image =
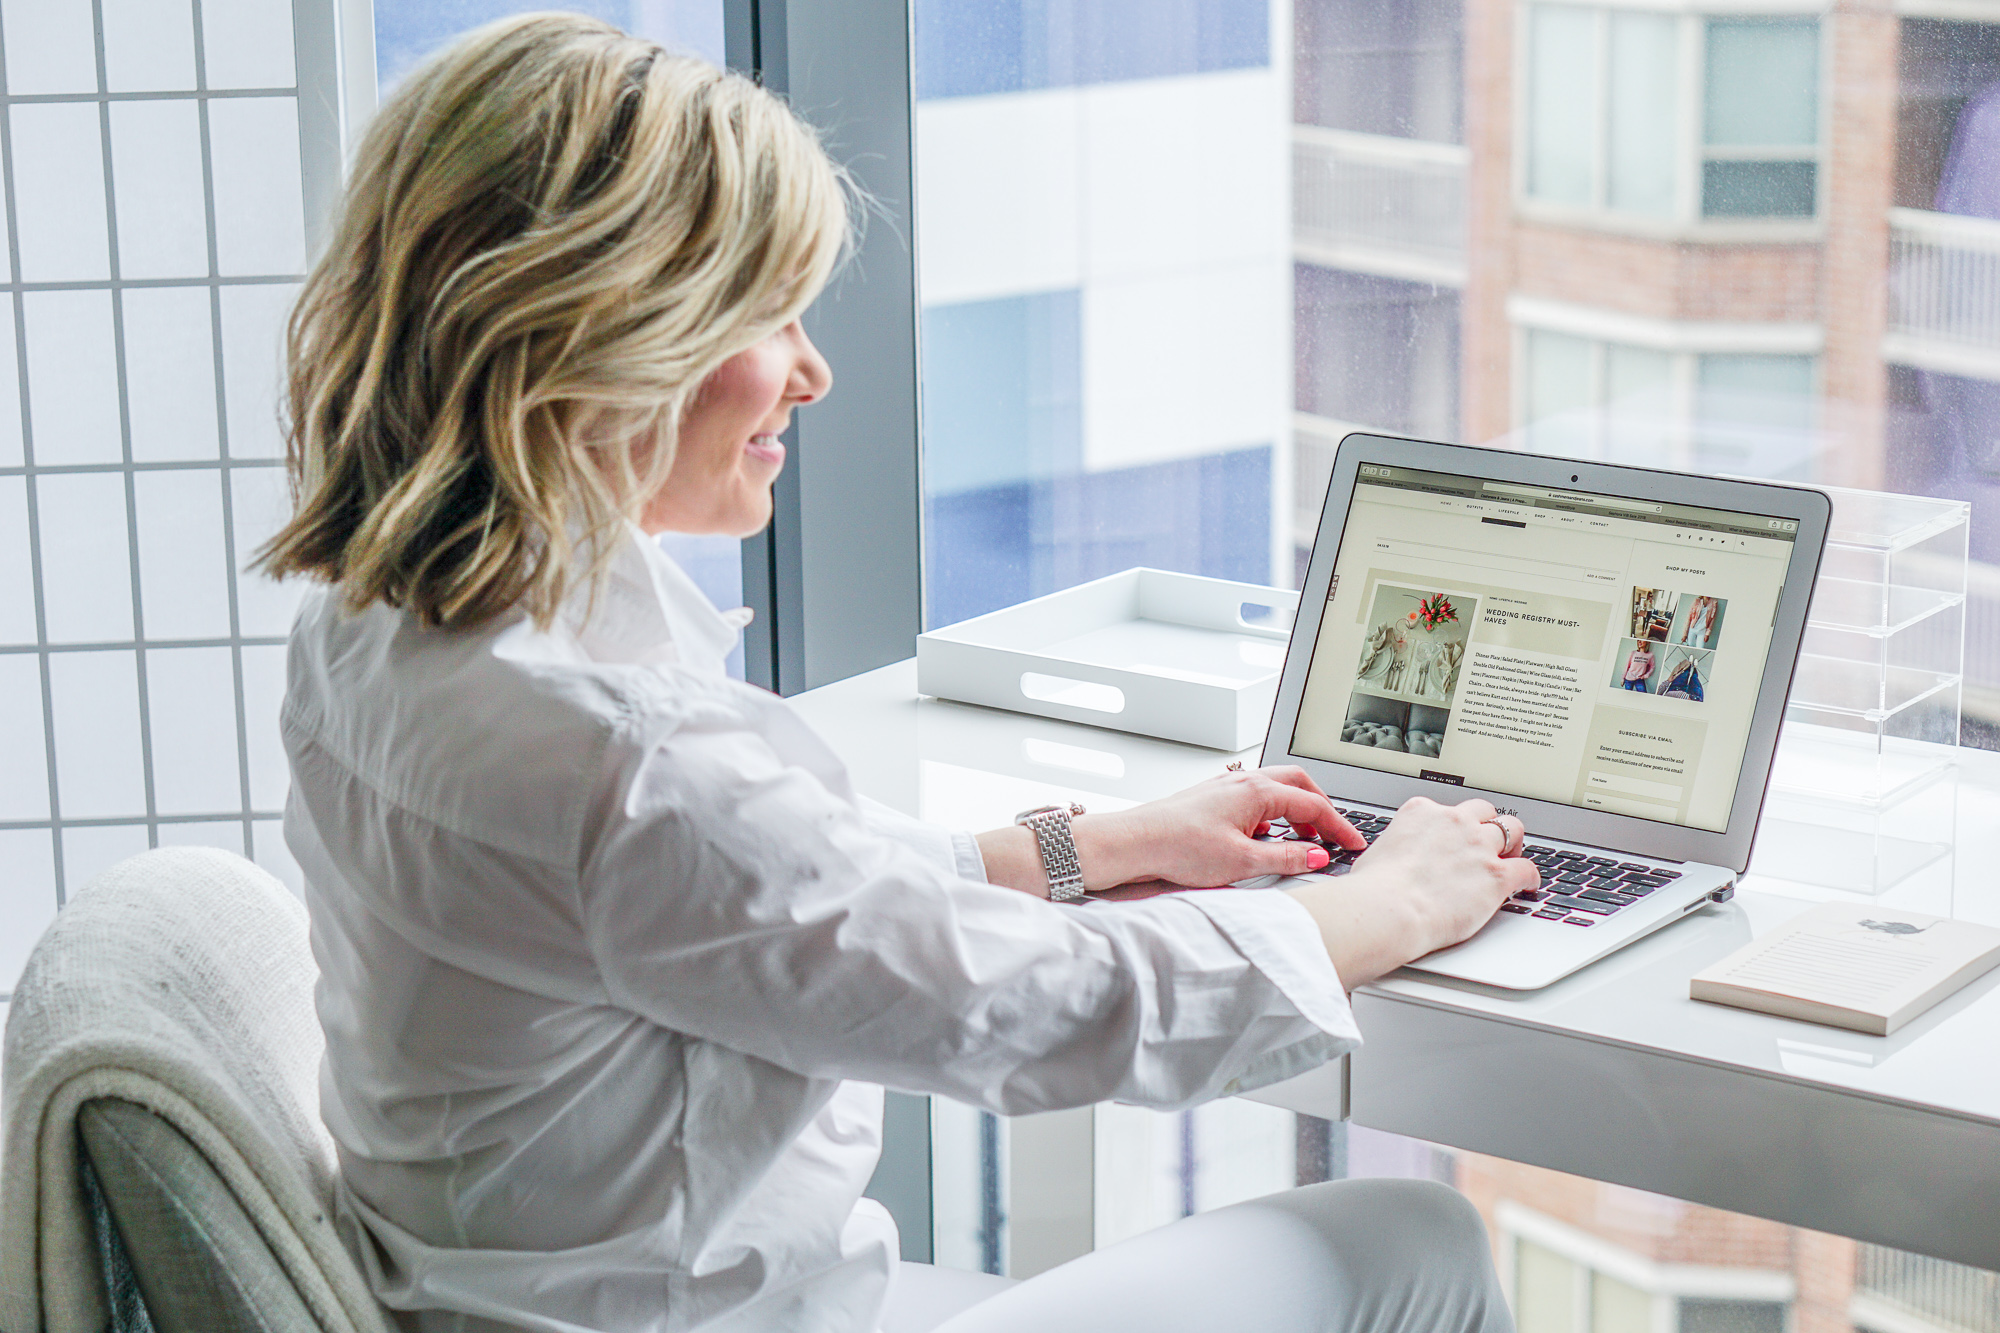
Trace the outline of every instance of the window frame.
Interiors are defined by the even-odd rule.
[[[1519,0],[1513,15],[1511,197],[1516,216],[1525,221],[1659,239],[1721,243],[1801,243],[1823,241],[1826,229],[1832,112],[1827,80],[1833,57],[1832,28],[1837,19],[1829,0]],[[1711,20],[1814,18],[1818,24],[1818,76],[1815,101],[1816,140],[1810,148],[1714,150],[1706,141],[1705,119],[1708,29]],[[1606,73],[1610,44],[1610,16],[1617,11],[1666,15],[1678,19],[1674,168],[1675,196],[1671,215],[1663,217],[1618,210],[1608,204],[1609,103]],[[1533,10],[1540,4],[1587,10],[1594,22],[1591,204],[1575,205],[1538,198],[1529,192]],[[1806,161],[1814,165],[1814,211],[1810,217],[1709,217],[1702,214],[1704,169],[1710,161]]]
[[[915,118],[913,7],[909,0],[724,0],[726,63],[759,79],[822,129],[829,149],[867,194],[870,216],[858,250],[803,321],[811,338],[835,352],[837,393],[797,415],[783,438],[790,460],[774,488],[774,516],[767,529],[742,543],[743,594],[756,616],[745,634],[745,675],[752,682],[787,696],[908,658],[923,627],[920,375],[915,250],[913,135]]]

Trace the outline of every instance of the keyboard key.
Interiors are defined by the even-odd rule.
[[[1517,914],[1529,914],[1532,909],[1528,906],[1511,903],[1502,904],[1500,911]]]
[[[1566,910],[1559,908],[1552,908],[1535,912],[1534,917],[1538,919],[1561,919],[1567,915]]]
[[[1627,884],[1617,892],[1636,898],[1642,898],[1655,891],[1658,886],[1649,885]]]
[[[1514,896],[1516,901],[1531,902],[1540,902],[1549,896],[1549,890],[1537,889],[1521,891]]]
[[[1650,868],[1637,863],[1620,863],[1619,869],[1625,871],[1645,871]]]
[[[1580,896],[1594,901],[1609,903],[1617,907],[1629,905],[1638,900],[1631,896],[1598,889],[1585,890]]]
[[[1570,916],[1563,918],[1564,923],[1576,926],[1583,926],[1587,927],[1596,924],[1593,920],[1587,917],[1575,916]]]
[[[1615,866],[1617,863],[1610,858],[1600,857],[1590,857],[1586,859],[1586,864],[1607,867]]]
[[[1573,912],[1583,912],[1595,915],[1609,915],[1618,910],[1615,906],[1601,902],[1581,898],[1567,897],[1555,897],[1550,900],[1550,906],[1559,906]]]
[[[1582,871],[1571,870],[1561,872],[1555,877],[1561,882],[1575,884],[1587,883],[1592,877]]]
[[[1654,872],[1655,876],[1666,881],[1670,881],[1681,877],[1682,872],[1671,870],[1661,869]]]
[[[1527,847],[1529,854],[1559,854],[1556,848],[1551,845],[1530,843]]]

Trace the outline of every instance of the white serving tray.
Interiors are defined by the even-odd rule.
[[[923,694],[1234,751],[1261,743],[1268,725],[1298,595],[1295,591],[1145,568],[1135,568],[918,636],[918,688]]]

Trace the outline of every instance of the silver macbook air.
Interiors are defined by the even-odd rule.
[[[1544,885],[1510,903],[1472,939],[1411,964],[1413,968],[1511,989],[1538,989],[1730,892],[1747,865],[1831,511],[1826,495],[1812,490],[1353,433],[1339,446],[1262,761],[1302,765],[1370,838],[1408,797],[1483,798],[1523,818]]]

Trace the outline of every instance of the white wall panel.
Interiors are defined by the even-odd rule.
[[[96,103],[15,104],[10,112],[15,204],[22,279],[31,282],[101,280],[109,277],[101,124]]]
[[[916,129],[920,294],[924,304],[944,304],[1073,287],[1081,280],[1086,218],[1080,210],[1080,123],[1082,94],[1070,89],[1003,96],[956,98],[919,104]]]
[[[0,766],[0,821],[47,820],[49,813],[43,697],[39,655],[32,653],[0,654],[0,754],[7,758]],[[0,985],[7,984],[4,966],[0,966]],[[11,866],[7,874],[0,874],[0,884],[11,878]]]
[[[93,22],[90,5],[72,0],[0,0],[0,24],[4,24],[8,92],[13,96],[96,92],[97,85]]]
[[[0,301],[0,468],[19,467],[25,458],[22,442],[17,339],[12,301]]]
[[[246,637],[283,637],[288,635],[297,604],[308,586],[298,578],[281,583],[249,571],[247,567],[263,544],[278,531],[290,512],[284,473],[273,469],[239,469],[232,472],[232,506],[238,569],[237,581],[239,630]]]
[[[251,858],[261,867],[283,882],[296,894],[302,894],[303,875],[284,838],[282,821],[277,819],[258,819],[253,824]]]
[[[1081,208],[1086,219],[1084,270],[1090,280],[1204,269],[1216,264],[1260,260],[1289,266],[1291,237],[1286,206],[1290,156],[1279,77],[1267,68],[1195,77],[1108,83],[1082,91]]]
[[[120,276],[127,279],[205,277],[209,270],[198,105],[189,99],[114,103],[109,106]]]
[[[0,916],[10,927],[0,933],[0,988],[11,992],[32,946],[56,915],[58,901],[55,889],[53,838],[45,829],[0,829],[0,860],[9,870],[0,880]]]
[[[72,894],[116,863],[148,849],[148,831],[144,824],[66,828],[62,838],[66,881]]]
[[[284,452],[278,424],[279,360],[284,321],[298,290],[295,284],[225,286],[221,292],[222,347],[226,421],[231,458],[281,458]]]
[[[186,90],[196,87],[192,11],[190,0],[101,0],[104,24],[106,83],[111,92]]]
[[[242,800],[232,655],[228,647],[151,650],[147,655],[147,684],[156,809],[163,815],[211,814],[241,809]]]
[[[0,476],[0,647],[36,643],[35,598],[26,483],[21,476]]]
[[[109,290],[30,291],[22,295],[27,342],[29,404],[35,462],[40,466],[121,462],[123,455],[118,399],[118,375]]]
[[[134,480],[143,625],[148,640],[228,639],[230,562],[225,549],[221,475],[218,470],[174,470],[137,473]]]
[[[211,289],[205,287],[127,288],[121,296],[129,431],[134,462],[191,461],[218,457],[216,389]]]
[[[292,87],[296,83],[291,5],[270,0],[203,0],[203,37],[206,55],[207,86],[212,89],[271,89]]]
[[[263,810],[282,810],[288,786],[288,771],[278,728],[285,686],[285,648],[278,646],[246,647],[241,650],[251,805]]]
[[[211,100],[208,106],[215,201],[215,222],[219,271],[225,275],[273,275],[300,272],[306,265],[296,100],[288,97]]]
[[[57,792],[64,818],[145,818],[146,810],[144,767],[139,714],[136,654],[129,650],[52,653],[49,657],[50,690],[57,765]]]
[[[1284,429],[1289,395],[1289,266],[1246,262],[1137,278],[1095,281],[1083,297],[1084,454],[1087,469],[1104,470],[1273,442]]]
[[[51,644],[130,642],[134,637],[125,475],[119,472],[43,475],[36,482],[46,629]]]
[[[159,846],[187,846],[218,847],[241,854],[246,854],[244,823],[240,820],[225,821],[180,821],[162,822],[156,830]]]

